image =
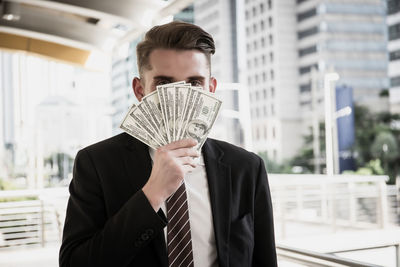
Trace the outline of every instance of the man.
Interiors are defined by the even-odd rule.
[[[60,266],[201,266],[276,266],[276,257],[273,226],[272,208],[266,172],[262,160],[254,154],[224,142],[208,139],[199,155],[194,148],[197,142],[190,138],[171,143],[156,150],[149,150],[147,146],[127,134],[123,133],[79,151],[76,157],[73,178],[70,185],[70,194],[60,254]],[[215,51],[214,42],[211,36],[195,25],[179,22],[173,22],[150,30],[137,48],[138,65],[140,77],[133,80],[133,91],[139,101],[159,85],[183,80],[211,92],[215,91],[217,83],[210,73],[210,57]],[[189,216],[184,227],[190,227],[184,238],[189,237],[184,248],[174,250],[170,248],[171,243],[182,239],[170,236],[172,221],[176,221],[166,210],[170,200],[178,195],[186,198],[182,205],[188,207],[184,214]],[[170,259],[175,252],[181,261],[178,265],[176,259]]]

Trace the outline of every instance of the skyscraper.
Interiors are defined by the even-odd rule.
[[[341,76],[338,85],[351,86],[354,90],[355,102],[368,106],[375,110],[387,110],[387,98],[380,98],[380,94],[388,88],[386,46],[385,1],[381,0],[318,1],[298,0],[283,1],[263,0],[227,0],[211,1],[203,0],[195,2],[195,23],[203,27],[215,37],[217,48],[217,54],[213,62],[213,73],[218,79],[228,82],[237,80],[249,89],[251,115],[253,138],[253,147],[255,151],[266,151],[270,159],[279,162],[296,154],[303,143],[303,136],[308,133],[312,122],[311,69],[315,69],[317,113],[323,114],[323,75],[329,71],[335,71]],[[229,43],[236,40],[236,44]]]
[[[390,91],[389,89],[390,103],[391,111],[395,113],[400,113],[400,0],[388,0],[388,15],[387,19],[389,32],[388,37],[389,42],[388,43],[389,60],[390,60],[388,71],[388,73],[390,80]]]

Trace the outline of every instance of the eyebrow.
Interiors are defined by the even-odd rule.
[[[153,80],[167,80],[174,81],[174,78],[170,76],[158,75],[160,76],[155,76],[154,75]],[[187,81],[196,80],[205,80],[205,77],[203,76],[191,76],[186,78]]]

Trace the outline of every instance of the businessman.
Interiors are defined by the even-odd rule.
[[[96,266],[194,266],[199,267],[222,266],[277,266],[275,247],[272,208],[267,176],[263,162],[258,156],[225,142],[208,139],[199,154],[194,148],[198,142],[192,138],[174,142],[154,150],[129,135],[123,133],[80,150],[76,156],[59,260],[61,267]],[[216,92],[217,80],[211,76],[211,56],[215,51],[214,39],[199,27],[181,22],[173,22],[155,27],[146,33],[144,39],[137,47],[137,58],[140,77],[134,78],[132,83],[133,91],[139,101],[146,95],[156,90],[156,86],[183,80],[195,86],[200,86],[211,92]]]

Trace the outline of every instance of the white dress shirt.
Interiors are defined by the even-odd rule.
[[[196,267],[218,267],[217,254],[214,231],[213,222],[208,184],[203,155],[201,155],[197,161],[198,163],[196,168],[192,172],[187,174],[184,179],[187,195],[192,242],[194,265]],[[155,150],[149,148],[151,158],[153,161]],[[161,208],[166,215],[166,206],[164,202]],[[167,227],[164,227],[164,233],[166,239],[167,234]]]

